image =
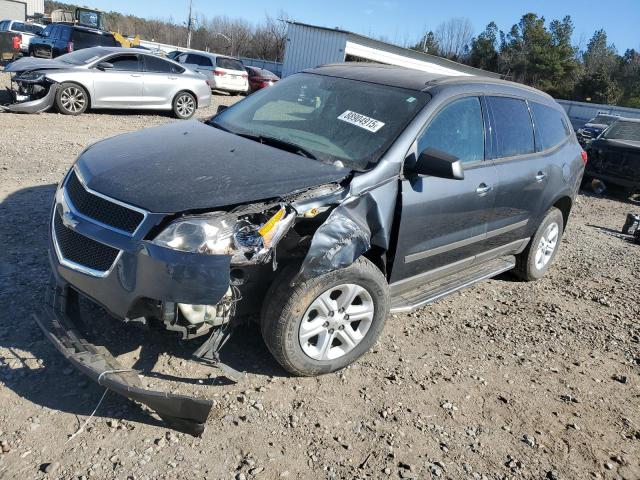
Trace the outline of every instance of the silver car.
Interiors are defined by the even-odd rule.
[[[45,111],[55,105],[62,114],[78,115],[91,108],[171,110],[179,119],[187,119],[194,115],[197,108],[210,106],[211,100],[211,86],[207,78],[174,62],[143,51],[124,48],[95,47],[80,50],[52,59],[23,58],[12,63],[4,70],[13,74],[12,82],[16,85],[13,89],[13,103],[3,106],[7,110],[15,112],[35,113]]]

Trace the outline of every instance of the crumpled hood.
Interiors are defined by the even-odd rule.
[[[76,167],[89,188],[120,201],[157,213],[175,213],[189,210],[208,209],[257,201],[277,197],[323,184],[341,181],[349,175],[350,170],[326,164],[249,140],[193,120],[186,122],[178,122],[122,135],[93,144],[79,156]]]
[[[37,70],[51,70],[70,69],[77,68],[78,66],[53,59],[44,59],[32,57],[24,57],[13,62],[5,67],[5,72],[16,73]]]

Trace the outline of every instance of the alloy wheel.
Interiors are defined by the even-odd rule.
[[[356,284],[343,284],[328,289],[316,298],[305,312],[299,328],[299,342],[305,354],[315,360],[333,360],[344,356],[356,347],[364,339],[372,324],[374,316],[374,303],[372,297],[366,289]]]
[[[559,233],[559,227],[557,223],[553,222],[547,226],[541,238],[536,251],[535,260],[535,265],[538,270],[543,269],[548,263],[553,255],[558,243]]]
[[[61,94],[60,99],[62,106],[68,111],[73,113],[77,113],[83,110],[86,103],[86,99],[85,95],[82,90],[77,87],[71,86],[64,89]]]
[[[184,94],[177,98],[176,105],[176,109],[178,113],[181,117],[188,117],[192,115],[195,109],[195,102],[193,98],[189,95]]]

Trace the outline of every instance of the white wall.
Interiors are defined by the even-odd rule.
[[[9,19],[21,21],[25,21],[25,3],[23,2],[4,0],[0,0],[0,20]]]
[[[35,14],[36,13],[44,14],[44,0],[26,0],[27,6],[27,15],[31,16]]]
[[[595,117],[598,113],[602,113],[616,115],[623,117],[640,119],[640,109],[601,104],[563,100],[555,100],[564,108],[572,123],[574,130],[582,126],[591,119]]]
[[[283,78],[306,69],[329,63],[343,62],[345,58],[345,47],[348,35],[344,32],[316,28],[295,24],[288,24],[287,37],[282,73]]]

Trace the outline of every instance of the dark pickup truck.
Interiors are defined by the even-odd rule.
[[[276,360],[293,375],[320,375],[345,367],[366,353],[381,335],[389,312],[407,312],[511,269],[524,281],[543,278],[555,258],[580,184],[586,158],[573,133],[564,110],[548,94],[514,83],[477,77],[451,77],[375,64],[340,64],[320,67],[289,77],[233,105],[206,122],[191,121],[152,128],[96,143],[83,151],[57,188],[50,223],[50,258],[53,274],[51,294],[38,320],[48,337],[74,365],[107,388],[149,405],[174,425],[198,435],[204,427],[211,401],[143,389],[136,373],[120,365],[101,347],[95,347],[73,326],[80,316],[77,301],[82,296],[102,306],[116,318],[143,321],[191,339],[209,335],[194,353],[194,360],[208,360],[230,373],[216,355],[234,325],[246,318],[259,318],[263,339]]]
[[[588,144],[587,149],[589,159],[584,178],[585,182],[595,178],[621,188],[631,194],[640,192],[640,119],[620,118],[599,136]]]
[[[76,50],[97,46],[110,47],[120,46],[111,32],[85,26],[68,23],[54,23],[49,25],[42,31],[32,38],[29,45],[29,55],[42,58],[54,58]]]
[[[20,35],[10,31],[0,31],[0,64],[12,61],[20,57]]]

